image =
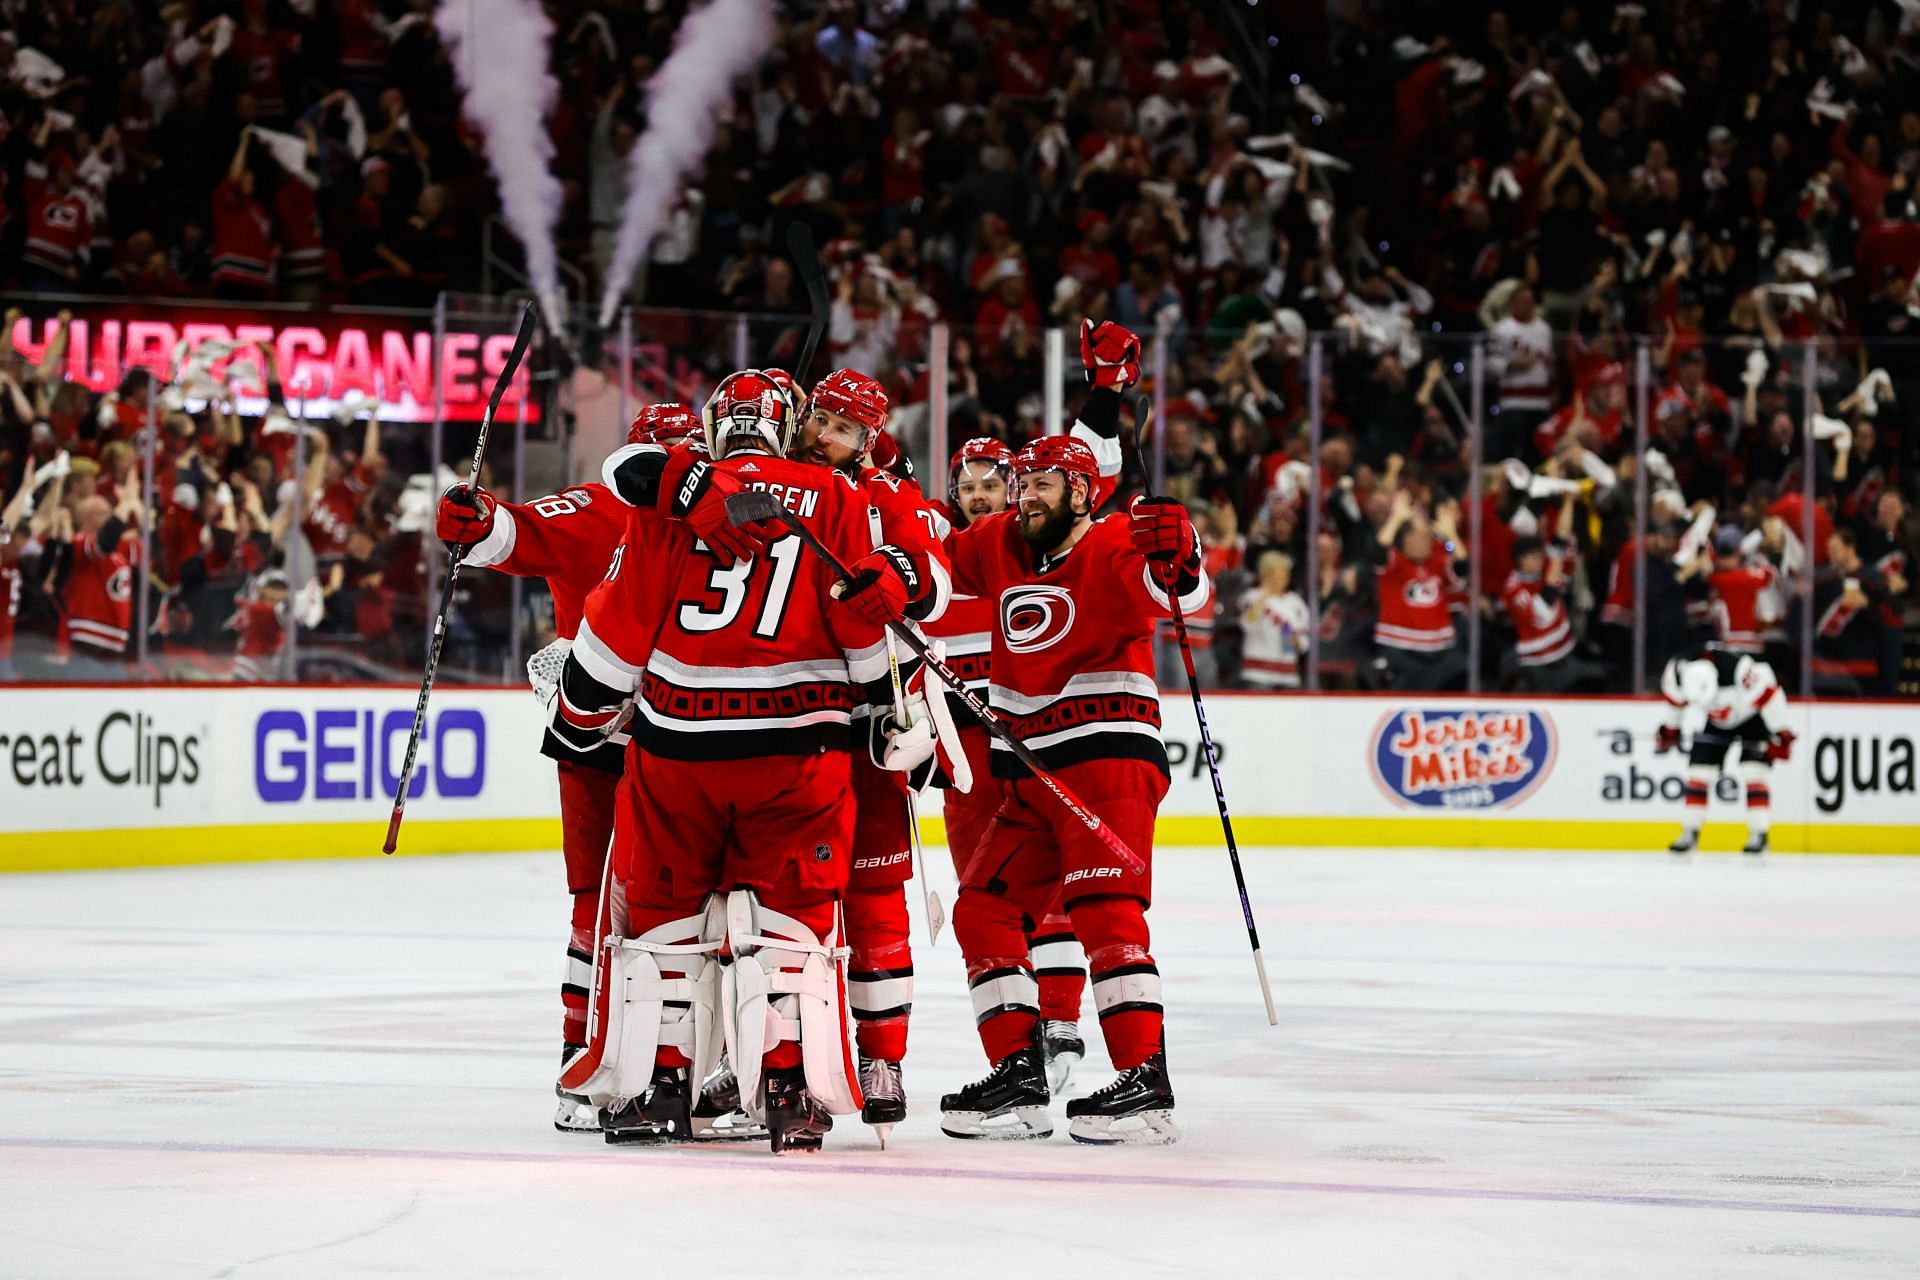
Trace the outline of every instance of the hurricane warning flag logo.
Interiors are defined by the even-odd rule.
[[[1045,649],[1063,639],[1071,629],[1075,616],[1075,605],[1067,589],[1050,586],[1024,585],[1007,589],[1000,597],[1001,628],[1009,652],[1028,653]]]
[[[1521,709],[1423,708],[1390,713],[1374,731],[1370,761],[1377,783],[1394,801],[1410,808],[1489,809],[1513,806],[1530,793],[1550,773],[1557,750],[1552,722],[1540,713]]]

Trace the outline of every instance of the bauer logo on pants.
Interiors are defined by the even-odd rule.
[[[1539,713],[1522,709],[1426,708],[1392,712],[1380,721],[1371,738],[1370,762],[1375,780],[1389,797],[1404,807],[1453,809],[1489,809],[1515,806],[1549,775],[1556,755],[1556,740],[1551,720]]]

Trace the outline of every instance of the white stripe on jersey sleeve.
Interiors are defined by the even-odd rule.
[[[597,683],[617,691],[631,690],[638,687],[643,668],[627,662],[594,633],[587,620],[583,618],[569,656]]]
[[[1122,450],[1118,438],[1104,436],[1077,420],[1068,434],[1090,447],[1099,466],[1099,474],[1103,479],[1119,476],[1122,468]]]
[[[668,450],[656,444],[626,444],[605,458],[602,466],[601,477],[604,484],[623,505],[633,505],[621,494],[614,475],[621,464],[630,458],[640,454],[651,452],[664,455]]]
[[[1202,568],[1195,587],[1179,598],[1182,614],[1189,619],[1208,602],[1211,594],[1210,578]],[[1144,583],[1150,598],[1170,613],[1172,608],[1167,592],[1156,581],[1150,564],[1142,569]]]
[[[467,550],[463,560],[465,564],[477,567],[490,567],[500,564],[511,556],[517,540],[517,529],[512,512],[504,506],[496,505],[493,524],[487,536]]]

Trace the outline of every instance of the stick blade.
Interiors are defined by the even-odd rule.
[[[734,527],[739,528],[769,520],[779,521],[786,509],[766,491],[748,490],[729,496],[724,502],[729,523]]]

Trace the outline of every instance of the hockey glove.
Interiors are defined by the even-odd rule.
[[[902,704],[909,727],[903,728],[891,714],[886,717],[883,729],[886,741],[881,767],[908,775],[910,785],[919,791],[930,787],[950,787],[963,793],[971,791],[973,780],[970,764],[947,704],[945,683],[926,666],[921,664],[904,683]],[[931,641],[929,651],[938,659],[945,660],[944,642]]]
[[[903,482],[915,480],[910,456],[903,452],[893,437],[884,429],[877,432],[868,455],[872,467],[888,474]]]
[[[922,583],[910,557],[904,550],[890,544],[884,544],[850,565],[851,578],[835,587],[835,597],[856,617],[868,624],[881,627],[904,620],[907,603],[921,595]]]
[[[1796,736],[1791,730],[1780,730],[1767,745],[1767,757],[1770,761],[1783,763],[1789,760]]]
[[[483,489],[470,489],[466,484],[455,484],[447,489],[440,500],[436,515],[435,527],[436,535],[451,550],[461,547],[470,547],[487,537],[494,524],[496,505],[495,499]]]
[[[695,451],[683,448],[672,451],[661,474],[656,507],[670,517],[684,521],[690,531],[708,547],[723,567],[761,552],[779,535],[756,525],[738,529],[729,522],[724,501],[745,487],[734,477]]]
[[[1104,321],[1097,325],[1090,319],[1083,322],[1081,352],[1089,384],[1095,387],[1121,391],[1133,385],[1140,377],[1140,341],[1132,332],[1112,321]]]
[[[1151,562],[1197,574],[1200,566],[1200,548],[1197,536],[1186,508],[1174,499],[1141,495],[1134,498],[1129,510],[1130,534],[1135,548]]]
[[[1655,754],[1664,754],[1679,747],[1681,739],[1679,727],[1668,725],[1661,725],[1655,733]]]

